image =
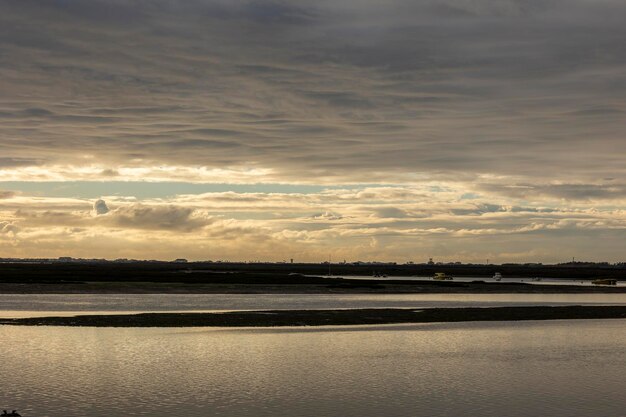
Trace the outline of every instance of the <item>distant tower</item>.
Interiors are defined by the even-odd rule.
[[[290,261],[291,264],[293,264],[293,258],[291,258]]]
[[[333,275],[331,273],[331,266],[332,260],[331,255],[329,255],[328,268],[328,276],[329,276]]]

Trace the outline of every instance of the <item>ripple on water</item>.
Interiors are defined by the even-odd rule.
[[[622,305],[626,304],[626,293],[620,294],[347,294],[165,294],[119,294],[115,295],[99,294],[11,294],[3,295],[0,317],[4,318],[61,315],[65,316],[83,313],[127,313],[165,311],[216,311],[239,310],[366,308],[417,308],[440,307],[478,307],[524,305],[555,305],[582,304],[586,305],[601,304]]]
[[[626,320],[573,321],[379,326],[372,331],[356,328],[234,330],[192,329],[133,329],[0,326],[2,375],[11,375],[11,384],[0,384],[0,399],[11,404],[0,404],[0,408],[19,408],[24,416],[102,417],[111,415],[260,416],[349,416],[525,416],[532,415],[569,416],[617,416],[626,408],[622,391],[626,381]]]

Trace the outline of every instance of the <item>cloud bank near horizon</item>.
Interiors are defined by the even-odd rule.
[[[430,257],[443,261],[500,262],[558,262],[575,256],[579,259],[619,261],[623,259],[622,238],[626,223],[626,210],[615,207],[598,208],[588,202],[550,207],[507,205],[505,198],[488,203],[481,197],[469,197],[458,190],[435,190],[431,187],[378,187],[361,189],[338,189],[306,194],[218,192],[180,195],[172,198],[145,199],[111,196],[95,201],[79,199],[35,197],[16,195],[0,200],[0,217],[7,220],[0,223],[0,248],[5,256],[26,257],[34,255],[52,257],[71,255],[85,257],[170,259],[181,257],[197,260],[217,259],[242,261],[294,259],[309,262],[323,261],[331,253],[338,259],[355,260],[424,261]]]

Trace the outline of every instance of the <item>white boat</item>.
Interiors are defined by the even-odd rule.
[[[500,272],[496,272],[493,277],[494,280],[497,281],[501,281],[502,279],[502,274]]]

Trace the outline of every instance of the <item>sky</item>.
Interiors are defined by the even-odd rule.
[[[619,0],[325,0],[315,1],[167,0],[0,0],[0,257],[60,257],[164,259],[313,262],[339,260],[505,262],[626,261],[626,134],[626,24],[626,2]]]

